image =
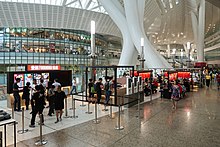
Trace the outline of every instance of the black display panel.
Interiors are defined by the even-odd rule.
[[[45,84],[47,87],[51,85],[54,81],[54,79],[58,79],[58,80],[61,84],[62,87],[69,86],[73,85],[72,84],[72,71],[68,70],[64,70],[66,71],[39,71],[15,72],[9,72],[7,76],[7,93],[13,93],[13,83],[14,83],[16,78],[20,78],[21,80],[20,84],[19,82],[18,84],[20,91],[25,86],[27,82],[30,82],[32,87],[33,78],[34,79],[36,79],[38,84],[40,83],[40,79],[43,79]]]

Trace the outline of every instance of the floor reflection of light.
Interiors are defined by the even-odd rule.
[[[149,117],[151,113],[151,111],[149,107],[144,107],[144,113],[143,111],[144,115],[144,119],[150,118]]]
[[[191,111],[187,112],[187,116],[189,119],[190,115],[190,112]]]

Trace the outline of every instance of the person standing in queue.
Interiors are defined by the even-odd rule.
[[[88,101],[90,102],[94,101],[92,100],[94,97],[95,91],[93,79],[89,79],[88,87],[89,89],[89,95],[88,99],[89,97]]]
[[[34,102],[34,106],[35,105],[32,113],[31,124],[28,126],[33,128],[34,126],[35,128],[35,123],[36,115],[39,114],[39,115],[42,114],[42,124],[44,124],[43,109],[44,109],[46,104],[45,101],[45,97],[42,93],[39,85],[38,85],[35,87],[36,91],[33,95],[32,99],[31,100],[33,104]]]
[[[58,79],[54,79],[54,83],[52,85],[56,86],[55,87],[54,91],[57,91],[58,86],[62,86],[61,85],[58,81]]]
[[[105,105],[107,105],[110,99],[111,91],[112,88],[111,87],[112,85],[110,81],[111,79],[112,78],[108,77],[106,79],[105,87],[104,85],[105,93]]]
[[[34,93],[36,93],[36,89],[35,88],[37,84],[37,83],[36,79],[33,79],[33,81],[31,89],[31,99],[32,99]],[[32,114],[34,107],[34,102],[33,104],[31,100],[31,104],[32,111],[29,113]]]
[[[57,122],[62,121],[62,115],[64,107],[64,99],[67,98],[67,97],[64,91],[61,90],[61,86],[59,85],[58,84],[57,91],[55,91],[54,102],[55,106],[56,116],[57,119],[55,123],[59,123]]]
[[[20,78],[16,78],[16,81],[13,85],[13,89],[14,103],[14,111],[21,111],[20,98],[19,92],[19,88],[18,83],[20,83],[21,79]]]
[[[22,99],[25,100],[26,110],[29,110],[29,106],[30,96],[30,91],[31,87],[30,86],[30,82],[27,82],[25,87],[24,85],[23,92]]]
[[[97,94],[97,102],[99,105],[101,98],[101,92],[103,88],[102,78],[99,78],[99,79],[95,86],[96,88],[95,87]]]
[[[48,116],[52,116],[53,113],[54,115],[54,104],[55,94],[55,90],[54,92],[55,86],[53,85],[52,84],[48,91],[48,95],[49,109]]]

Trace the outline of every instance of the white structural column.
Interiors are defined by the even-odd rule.
[[[170,53],[171,55],[170,48],[170,44],[168,44],[167,47],[168,58],[170,58]]]
[[[125,17],[124,10],[119,1],[113,0],[99,0],[99,1],[108,13],[109,15],[119,28],[122,34],[123,40],[123,46],[120,60],[119,61],[119,65],[136,65],[138,53],[134,46],[127,24],[126,18]]]
[[[204,37],[205,21],[205,0],[201,0],[199,10],[199,14],[198,29],[199,29],[198,32],[198,38],[197,42],[198,40],[197,47],[197,58],[199,62],[203,62],[204,60]]]
[[[199,62],[203,62],[204,60],[204,37],[205,21],[205,0],[200,0],[198,12],[198,15],[196,14],[197,12],[191,11],[191,17],[193,30],[194,36],[194,42],[197,49],[197,59]]]
[[[144,37],[144,48],[145,64],[148,68],[171,68],[171,65],[157,52],[149,41],[145,34],[143,24],[143,13],[145,6],[145,0],[124,0],[124,4],[126,17],[129,29],[133,42],[139,53],[141,53],[140,40],[140,38]]]

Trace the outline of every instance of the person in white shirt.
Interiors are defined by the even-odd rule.
[[[57,91],[58,86],[62,86],[61,85],[56,78],[55,80],[54,78],[54,83],[52,85],[56,86],[55,87],[54,91]]]
[[[77,78],[73,77],[72,84],[72,89],[70,93],[71,95],[74,94],[78,93],[77,92],[76,86],[77,87],[76,79]],[[74,90],[74,93],[73,92]]]

